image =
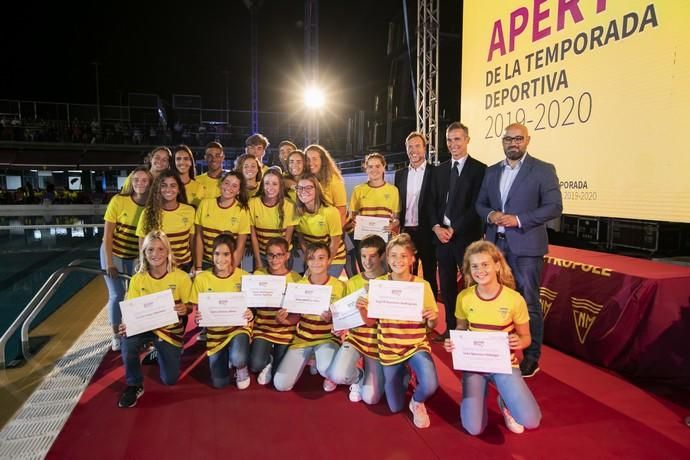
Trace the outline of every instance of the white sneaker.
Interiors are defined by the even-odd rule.
[[[266,385],[271,382],[272,374],[272,361],[268,361],[270,362],[261,370],[257,377],[257,383],[261,385]]]
[[[243,390],[250,386],[250,377],[247,365],[242,368],[238,368],[235,373],[236,385],[238,389]]]
[[[350,385],[349,390],[350,390],[349,395],[349,400],[352,402],[358,402],[362,401],[362,389],[363,371],[358,369],[359,375],[358,381]]]
[[[409,408],[413,415],[413,421],[416,427],[421,428],[426,428],[430,426],[430,420],[425,407],[424,403],[417,402],[412,398],[409,404]]]
[[[504,418],[505,425],[512,433],[520,434],[524,432],[524,426],[520,424],[513,418],[508,409],[505,405],[500,395],[497,398],[499,409]]]
[[[324,379],[323,386],[324,391],[328,392],[332,392],[333,391],[337,388],[337,384],[327,379]]]
[[[119,335],[114,335],[111,340],[111,350],[114,351],[120,351],[121,347],[121,339]]]

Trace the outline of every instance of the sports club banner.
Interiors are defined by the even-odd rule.
[[[470,153],[490,165],[503,158],[501,139],[503,129],[512,122],[525,123],[532,137],[528,152],[555,165],[561,182],[565,213],[570,214],[682,222],[690,222],[690,41],[690,0],[522,0],[502,1],[464,0],[461,103],[461,120],[470,127]]]

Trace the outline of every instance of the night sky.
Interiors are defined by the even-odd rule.
[[[95,68],[98,61],[101,104],[127,103],[127,93],[154,93],[169,101],[171,94],[197,94],[202,96],[204,106],[221,108],[225,105],[226,74],[228,70],[230,108],[242,110],[250,109],[250,27],[249,12],[241,0],[202,2],[150,2],[145,0],[136,2],[98,2],[78,7],[70,2],[54,2],[39,6],[32,2],[21,2],[23,6],[3,4],[3,55],[0,76],[0,98],[85,103],[96,103]],[[335,98],[352,108],[373,109],[373,93],[388,77],[388,66],[385,60],[387,22],[402,11],[402,0],[350,1],[322,0],[320,4],[320,75],[333,89]],[[288,0],[266,0],[259,12],[259,77],[260,85],[259,108],[263,111],[287,111],[303,80],[304,2]],[[409,1],[413,9],[417,1]],[[414,9],[411,14],[414,28]]]

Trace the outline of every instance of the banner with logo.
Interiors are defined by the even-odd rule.
[[[571,1],[549,0],[521,0],[501,1],[465,0],[463,16],[461,119],[470,129],[470,154],[491,165],[503,158],[501,139],[503,128],[516,121],[526,125],[532,137],[528,152],[555,165],[561,182],[565,213],[583,215],[682,222],[690,222],[690,159],[685,138],[690,131],[690,42],[688,28],[690,21],[690,6],[687,1],[661,0],[589,0]]]

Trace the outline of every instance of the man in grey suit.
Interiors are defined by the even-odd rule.
[[[560,216],[562,212],[562,198],[555,166],[528,155],[527,150],[530,139],[527,128],[521,124],[515,123],[506,127],[502,140],[505,159],[487,169],[476,204],[477,212],[486,223],[486,240],[494,242],[504,253],[515,278],[518,290],[526,300],[530,319],[531,345],[524,350],[524,358],[520,365],[522,375],[529,378],[539,371],[539,362],[543,337],[543,317],[539,297],[539,291],[544,256],[548,250],[547,222]]]

